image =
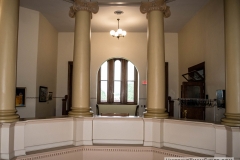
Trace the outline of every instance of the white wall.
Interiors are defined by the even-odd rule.
[[[121,118],[113,117],[80,117],[76,118],[68,117],[63,118],[58,118],[31,120],[22,121],[14,123],[2,123],[0,127],[0,159],[10,159],[16,156],[26,155],[26,152],[58,147],[71,145],[74,146],[84,146],[87,148],[91,146],[96,147],[94,144],[101,144],[109,145],[108,147],[118,146],[122,144],[125,147],[130,144],[141,144],[140,148],[153,147],[156,149],[163,147],[168,147],[174,149],[179,149],[183,151],[188,151],[216,157],[233,157],[237,160],[239,160],[240,156],[239,150],[240,146],[240,127],[232,127],[211,123],[169,119],[162,119],[122,117]],[[57,159],[52,157],[48,157],[48,159]],[[136,150],[136,146],[127,146],[132,147]],[[49,150],[44,150],[48,153],[49,153]],[[36,156],[36,154],[31,154],[32,156]],[[38,154],[42,155],[43,151]]]
[[[91,73],[90,104],[94,111],[97,100],[97,73],[102,63],[109,59],[118,57],[119,58],[124,58],[131,61],[136,67],[139,73],[139,105],[146,105],[146,85],[142,85],[141,82],[146,79],[147,53],[147,34],[144,32],[131,32],[124,38],[117,39],[110,36],[108,32],[93,32],[91,35]],[[67,95],[67,85],[68,65],[68,61],[73,61],[73,51],[74,33],[59,33],[58,38],[58,58],[57,81],[57,97],[64,97],[64,95]],[[166,59],[169,63],[169,92],[173,99],[178,97],[178,57],[178,38],[177,34],[173,33],[165,33],[165,41]],[[57,99],[57,106],[56,104],[57,115],[61,115],[61,99]]]
[[[216,99],[216,90],[221,89],[225,89],[225,59],[224,36],[224,19],[223,0],[210,0],[208,4],[193,17],[184,27],[179,33],[179,89],[184,79],[181,75],[187,72],[188,67],[192,66],[205,61],[205,94],[209,96],[210,99]],[[206,110],[206,121],[213,121],[213,108]],[[217,120],[220,121],[220,118],[223,117],[224,110],[218,110],[216,115]]]
[[[20,6],[19,21],[19,25],[18,44],[18,48],[17,71],[17,87],[26,87],[26,106],[24,107],[18,107],[16,108],[21,118],[24,118],[35,117],[35,113],[36,99],[37,96],[36,91],[36,78],[37,68],[36,64],[37,64],[38,42],[39,19],[39,12],[21,7]]]

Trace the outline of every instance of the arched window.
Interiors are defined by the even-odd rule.
[[[98,75],[98,91],[97,98],[98,104],[105,103],[110,103],[131,104],[137,104],[138,77],[138,73],[135,66],[129,61],[124,59],[111,59],[103,63],[99,70]]]

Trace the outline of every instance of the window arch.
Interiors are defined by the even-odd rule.
[[[97,96],[97,100],[98,104],[105,103],[109,103],[109,104],[113,103],[126,104],[137,104],[138,82],[138,73],[136,68],[130,61],[123,59],[119,58],[115,58],[104,62],[101,66],[98,72],[98,83]]]

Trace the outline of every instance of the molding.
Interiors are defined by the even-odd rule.
[[[163,147],[163,143],[161,142],[148,141],[144,141],[144,146],[152,147],[156,147],[159,148]]]
[[[93,144],[117,144],[115,145],[120,144],[141,144],[142,145],[143,144],[143,140],[94,140],[93,138]]]
[[[156,147],[159,148],[163,147],[163,142],[152,142],[153,146],[152,144],[152,147]]]
[[[26,152],[39,150],[52,148],[66,146],[74,144],[73,143],[73,141],[67,141],[65,142],[61,142],[49,144],[40,145],[34,146],[25,147]]]
[[[149,118],[143,118],[143,121],[146,122],[150,122],[163,123],[165,119]]]
[[[134,147],[118,146],[81,146],[79,147],[75,147],[64,149],[47,152],[37,154],[21,156],[22,157],[17,157],[16,160],[28,160],[49,158],[55,158],[53,157],[69,154],[79,152],[93,152],[97,151],[106,152],[136,152],[137,155],[139,151],[140,152],[152,152],[152,153],[164,155],[166,157],[179,157],[194,156],[177,152],[164,149],[157,148],[151,147],[140,147],[132,146]]]
[[[93,121],[94,117],[73,117],[74,122],[75,121],[79,121],[78,122],[80,121],[82,122],[87,121]]]
[[[225,154],[220,154],[216,153],[215,152],[214,157],[227,157],[227,155]]]
[[[60,150],[59,150],[48,152],[41,153],[37,154],[29,155],[18,157],[17,156],[16,160],[27,160],[42,159],[49,157],[53,157],[61,155],[64,155],[76,152],[80,152],[84,150],[83,149],[82,147],[80,148],[71,148]]]
[[[92,145],[93,145],[93,141],[91,140],[87,141],[85,140],[81,140],[79,141],[74,141],[73,144],[75,146],[80,146],[89,145],[87,146]]]
[[[40,119],[28,120],[26,121],[26,125],[31,124],[39,124],[53,122],[57,122],[55,123],[60,122],[64,122],[73,121],[73,117],[65,117],[61,118],[57,118],[45,119]]]
[[[1,153],[0,156],[1,159],[12,159],[14,156],[14,152],[10,153]]]
[[[95,14],[97,13],[99,9],[98,2],[86,2],[86,0],[74,0],[73,6],[70,7],[69,16],[72,18],[74,18],[76,14],[77,11],[88,11]]]
[[[95,123],[101,121],[133,121],[138,122],[139,121],[143,122],[143,118],[141,117],[109,117],[111,116],[107,117],[102,117],[96,116],[95,118],[94,116],[93,122]]]
[[[167,142],[163,143],[164,147],[174,148],[177,149],[187,151],[198,153],[203,154],[209,155],[213,156],[215,154],[215,150],[210,150],[199,148],[194,147],[190,146],[178,145],[179,144],[165,143]]]
[[[155,0],[151,2],[142,2],[140,8],[141,13],[143,14],[148,13],[152,11],[157,10],[163,12],[165,18],[166,18],[170,17],[171,13],[170,11],[170,7],[166,5],[165,1],[161,0]]]
[[[14,152],[14,156],[17,156],[26,155],[26,153],[25,149],[21,149],[23,150],[15,150]]]
[[[215,128],[215,124],[213,123],[207,122],[193,121],[182,120],[174,119],[164,119],[164,123],[179,124],[187,125],[200,126],[206,127]]]

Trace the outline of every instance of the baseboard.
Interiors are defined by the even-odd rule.
[[[214,150],[210,150],[199,148],[194,147],[190,146],[186,146],[177,144],[168,143],[164,143],[163,146],[166,147],[177,149],[187,151],[198,153],[208,155],[214,156],[215,152]]]
[[[83,140],[79,141],[73,141],[73,145],[75,146],[79,146],[86,145],[86,146],[93,145],[92,140],[86,141],[81,141]]]
[[[143,144],[143,141],[141,140],[93,140],[93,144],[117,144],[115,145],[120,144]]]
[[[47,144],[43,145],[31,146],[25,148],[26,153],[27,152],[39,150],[45,149],[58,147],[72,145],[73,143],[73,141],[64,141],[66,142],[62,142]]]

